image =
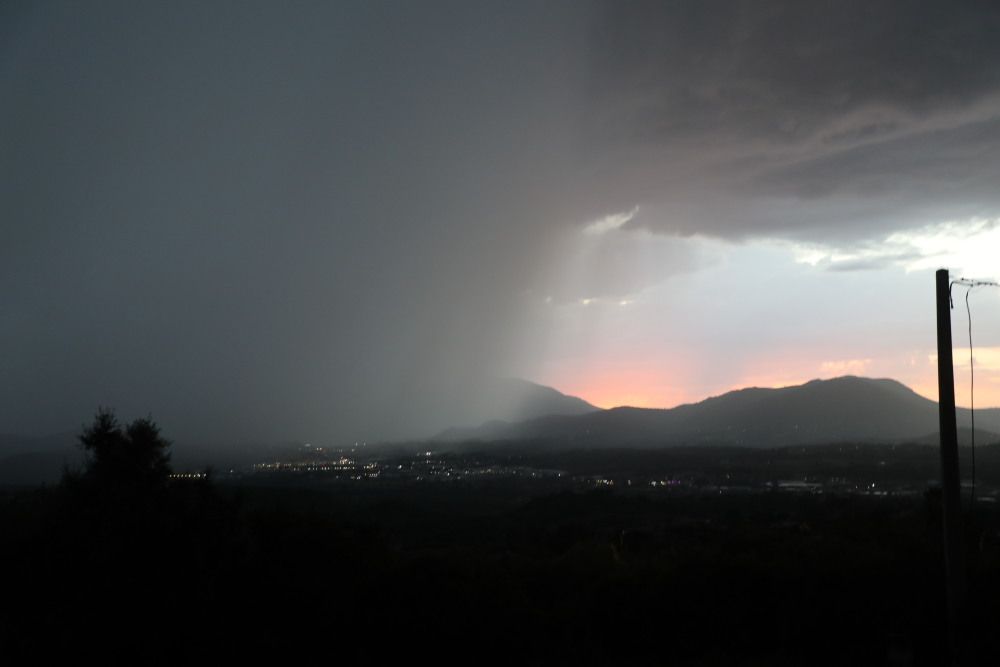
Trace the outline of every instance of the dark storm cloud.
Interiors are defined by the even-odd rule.
[[[634,136],[668,141],[702,131],[777,141],[821,137],[830,143],[847,142],[893,129],[894,118],[878,119],[876,105],[916,113],[972,102],[1000,84],[1000,48],[991,31],[1000,26],[1000,8],[989,2],[800,2],[793,0],[763,3],[750,1],[738,2],[611,3],[595,34],[595,85],[598,95],[626,95],[638,88],[650,92],[644,111],[655,122],[646,127],[622,128]],[[863,112],[850,127],[837,127],[833,122]]]
[[[594,154],[628,156],[630,189],[617,195],[646,203],[651,215],[636,223],[671,232],[742,236],[854,237],[948,217],[997,214],[1000,201],[991,185],[1000,177],[996,127],[1000,114],[1000,43],[992,37],[1000,26],[1000,6],[985,2],[810,2],[766,2],[609,3],[594,33],[590,128]]]
[[[473,405],[480,376],[522,372],[531,329],[521,321],[539,299],[616,298],[700,265],[675,238],[665,243],[629,229],[738,238],[776,236],[824,241],[855,240],[937,218],[997,214],[996,90],[1000,79],[997,12],[991,4],[813,3],[362,3],[106,3],[8,3],[0,9],[0,279],[4,287],[0,315],[0,431],[50,432],[75,427],[99,404],[116,405],[127,417],[150,411],[185,439],[374,438],[426,433],[455,422]],[[588,223],[640,207],[640,215],[599,239],[584,234]]]
[[[5,104],[0,112],[0,201],[4,202],[0,273],[4,284],[1,430],[48,432],[78,425],[98,404],[114,405],[127,414],[151,412],[187,437],[265,439],[276,437],[393,437],[445,426],[469,399],[461,389],[502,366],[512,354],[507,336],[516,328],[518,299],[551,243],[539,220],[562,218],[547,184],[566,151],[559,128],[544,122],[570,106],[550,83],[573,78],[560,30],[583,33],[543,10],[451,6],[303,5],[289,11],[271,3],[26,5],[0,68]]]

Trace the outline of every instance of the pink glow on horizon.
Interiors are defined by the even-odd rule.
[[[683,367],[679,364],[677,368],[670,369],[655,363],[591,363],[584,367],[570,368],[563,367],[547,374],[542,381],[565,393],[579,397],[598,407],[605,408],[624,406],[654,408],[669,407],[690,401],[691,395]]]
[[[775,388],[800,385],[815,379],[829,379],[845,375],[895,379],[930,400],[937,401],[936,359],[932,355],[924,354],[906,361],[871,359],[836,362],[801,359],[783,359],[785,364],[750,364],[734,381],[709,384],[698,381],[700,374],[696,364],[686,364],[672,370],[664,364],[590,364],[585,368],[564,368],[546,375],[542,381],[565,393],[577,396],[601,408],[623,406],[665,408],[696,402],[731,391],[750,387]],[[975,375],[975,404],[977,408],[1000,406],[1000,369],[990,362],[979,365],[978,360]],[[964,362],[956,349],[955,387],[957,404],[961,407],[969,407],[969,384],[967,350]]]

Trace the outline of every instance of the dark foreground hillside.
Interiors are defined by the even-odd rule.
[[[604,664],[941,664],[943,607],[937,502],[933,493],[913,498],[816,496],[775,491],[734,497],[705,495],[653,498],[621,491],[563,492],[533,497],[531,489],[519,484],[393,486],[325,485],[321,487],[219,487],[201,482],[172,486],[139,502],[120,504],[113,498],[73,485],[0,497],[0,563],[6,581],[0,628],[3,656],[42,663],[64,652],[149,664],[246,657],[370,664],[399,659],[437,663]],[[991,664],[1000,647],[993,630],[1000,625],[1000,512],[979,510],[966,518],[973,597],[967,638],[979,664]]]

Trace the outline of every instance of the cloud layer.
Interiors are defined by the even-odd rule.
[[[996,142],[1000,141],[1000,47],[991,36],[1000,26],[1000,7],[985,2],[877,2],[805,3],[791,1],[761,4],[750,2],[608,3],[594,29],[587,136],[595,159],[616,159],[615,172],[629,202],[641,203],[644,213],[635,223],[658,231],[739,238],[773,236],[822,240],[870,238],[915,225],[974,216],[991,217],[1000,203],[994,187],[1000,172]]]
[[[43,433],[76,427],[101,403],[130,415],[152,413],[190,441],[407,437],[462,422],[485,375],[534,374],[558,362],[558,336],[601,335],[582,303],[619,308],[612,317],[622,330],[642,326],[628,308],[680,276],[712,271],[726,254],[701,239],[773,239],[854,257],[830,268],[857,269],[904,260],[913,244],[882,244],[887,237],[945,221],[1000,217],[1000,56],[998,11],[992,3],[851,2],[809,6],[792,2],[315,4],[233,3],[7,3],[0,12],[0,281],[5,287],[0,320],[0,431]],[[690,317],[691,336],[712,340]],[[863,349],[830,358],[868,358]]]

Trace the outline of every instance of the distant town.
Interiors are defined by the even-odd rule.
[[[271,459],[214,474],[221,481],[240,484],[294,484],[298,485],[357,484],[392,486],[416,484],[447,484],[471,486],[495,484],[522,485],[526,492],[549,493],[561,490],[609,489],[624,493],[668,495],[731,495],[765,493],[853,495],[873,497],[912,497],[932,492],[939,486],[936,479],[937,449],[926,445],[884,445],[862,444],[756,449],[713,447],[680,447],[661,450],[607,450],[553,451],[495,447],[469,452],[429,449],[404,453],[358,444],[348,447],[320,447],[305,443]],[[963,489],[980,504],[1000,501],[1000,485],[996,484],[1000,447],[981,447],[978,479],[963,480]],[[208,474],[204,471],[175,472],[174,478],[199,478]]]

